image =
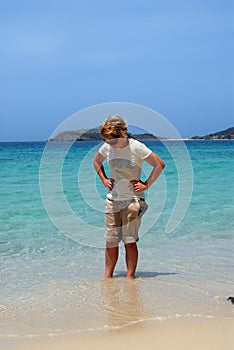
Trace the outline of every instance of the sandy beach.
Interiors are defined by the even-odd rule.
[[[104,331],[93,333],[88,332],[78,335],[56,336],[25,338],[2,338],[0,341],[1,349],[8,350],[63,350],[67,349],[71,350],[96,349],[94,350],[121,349],[145,349],[149,350],[154,349],[167,350],[171,349],[178,350],[190,349],[191,350],[210,350],[233,349],[234,345],[234,339],[233,335],[234,323],[234,319],[184,319],[182,320],[175,320],[164,322],[149,322],[139,324],[119,330]]]

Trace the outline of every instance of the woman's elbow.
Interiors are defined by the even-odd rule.
[[[160,163],[160,164],[162,171],[165,167],[165,164],[162,160]]]

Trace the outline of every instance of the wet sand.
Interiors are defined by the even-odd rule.
[[[97,332],[87,332],[75,335],[38,337],[24,338],[4,338],[0,339],[1,349],[8,350],[78,350],[88,349],[103,350],[111,349],[116,350],[122,349],[135,350],[150,349],[171,350],[209,350],[234,349],[234,319],[197,319],[181,319],[164,322],[151,322],[143,323],[117,330],[108,330]]]

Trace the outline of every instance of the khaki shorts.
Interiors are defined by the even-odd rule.
[[[111,200],[107,198],[105,206],[105,225],[106,229],[105,234],[105,238],[106,242],[116,245],[122,240],[125,244],[134,243],[139,240],[138,233],[141,222],[141,214],[145,212],[148,206],[143,199],[136,199],[121,201],[117,201]]]

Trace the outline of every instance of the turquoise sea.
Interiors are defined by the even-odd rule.
[[[92,168],[92,157],[101,144],[97,142],[77,142],[67,147],[66,143],[53,143],[49,145],[49,155],[43,163],[42,159],[46,146],[45,142],[0,143],[0,337],[63,334],[125,327],[134,323],[141,323],[151,320],[162,321],[179,317],[234,318],[234,306],[226,299],[234,293],[234,156],[234,140],[193,141],[189,140],[182,143],[178,141],[147,141],[147,145],[163,159],[166,165],[163,175],[147,194],[150,204],[148,210],[143,218],[141,238],[139,242],[139,261],[136,280],[128,281],[124,279],[125,271],[124,250],[121,249],[114,279],[109,281],[102,280],[104,270],[103,209],[106,192]],[[188,158],[184,159],[184,144],[190,160],[192,183],[179,204],[188,203],[188,210],[182,214],[177,226],[173,231],[167,231],[167,224],[175,206],[180,186],[180,171],[184,172],[182,182],[186,183],[186,169]],[[167,148],[167,142],[176,154],[176,160]],[[146,166],[144,172],[146,177],[149,170]],[[189,190],[193,193],[190,199]]]

